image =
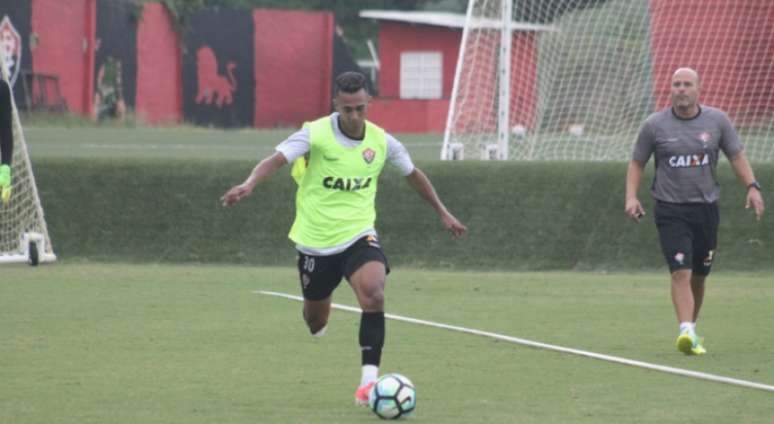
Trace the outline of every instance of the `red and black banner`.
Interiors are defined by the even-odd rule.
[[[9,79],[13,87],[15,100],[19,108],[26,105],[24,85],[25,71],[29,72],[31,68],[30,41],[29,36],[32,32],[30,28],[31,16],[31,2],[14,0],[0,0],[0,47],[5,58],[5,64],[10,74]]]
[[[191,16],[183,41],[184,48],[182,61],[183,85],[183,107],[184,119],[197,124],[221,127],[244,127],[253,126],[255,101],[254,58],[253,38],[254,34],[252,15],[249,10],[229,9],[205,9]]]

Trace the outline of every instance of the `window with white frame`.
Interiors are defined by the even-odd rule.
[[[401,53],[400,90],[400,97],[403,99],[438,99],[442,98],[442,78],[443,74],[442,59],[442,53],[437,51],[408,51]]]

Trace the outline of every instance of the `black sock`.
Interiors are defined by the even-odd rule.
[[[385,337],[385,325],[384,312],[362,312],[359,334],[359,341],[361,349],[362,361],[362,365],[372,365],[379,366],[383,346]]]

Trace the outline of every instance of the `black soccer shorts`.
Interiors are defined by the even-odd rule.
[[[716,203],[692,203],[680,204],[657,201],[654,208],[654,215],[663,254],[671,272],[681,269],[692,269],[693,274],[703,276],[709,275],[716,251],[719,220],[719,211]]]
[[[376,261],[384,264],[388,274],[390,270],[388,262],[379,242],[375,236],[366,236],[359,239],[344,251],[337,254],[326,256],[317,256],[309,255],[299,252],[298,259],[298,268],[301,287],[304,299],[311,300],[322,300],[328,298],[341,281],[342,277],[349,279],[354,272],[367,262]]]

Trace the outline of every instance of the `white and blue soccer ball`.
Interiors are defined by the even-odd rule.
[[[396,373],[392,373],[384,375],[378,379],[369,394],[369,407],[376,415],[383,419],[397,419],[410,414],[416,408],[416,389],[412,382],[404,376]]]

